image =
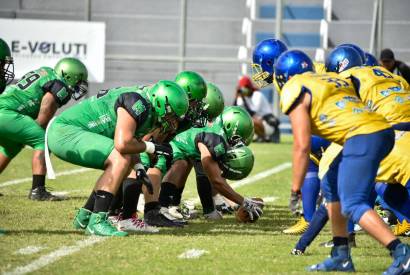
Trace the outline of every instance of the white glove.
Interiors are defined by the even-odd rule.
[[[242,205],[247,212],[248,212],[250,219],[251,220],[253,221],[255,217],[259,218],[263,213],[263,211],[262,208],[263,204],[262,202],[253,200],[249,198],[244,198]]]

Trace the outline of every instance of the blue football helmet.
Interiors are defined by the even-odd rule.
[[[343,43],[345,44],[341,44],[336,47],[336,48],[339,47],[345,46],[354,48],[359,54],[362,60],[363,65],[364,64],[366,60],[366,58],[364,50],[360,48],[360,47],[355,44],[347,43]]]
[[[273,83],[274,65],[279,55],[287,50],[287,46],[281,41],[276,39],[266,39],[257,44],[253,52],[252,74],[252,78],[256,85],[261,88]]]
[[[280,55],[276,63],[275,68],[275,77],[280,90],[290,78],[295,75],[310,71],[314,71],[313,67],[313,63],[309,56],[303,52],[299,50],[289,50]]]
[[[363,64],[366,66],[379,66],[379,63],[376,57],[373,55],[367,52],[365,52],[366,62]]]
[[[359,54],[354,48],[346,46],[339,46],[332,51],[327,58],[325,63],[326,71],[340,73],[350,68],[363,65],[362,59]]]

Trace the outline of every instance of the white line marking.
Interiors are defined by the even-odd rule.
[[[277,200],[277,197],[271,196],[273,197],[266,197],[262,198],[265,203],[268,202],[273,202]]]
[[[76,244],[72,246],[64,246],[50,253],[45,255],[34,261],[25,266],[21,266],[16,268],[10,272],[4,272],[3,275],[18,275],[33,272],[46,266],[58,260],[63,257],[77,252],[83,248],[105,240],[108,238],[104,238],[92,236],[92,237],[76,242]],[[257,181],[270,175],[278,173],[292,166],[290,162],[286,162],[271,169],[258,173],[251,177],[240,181],[236,182],[237,187],[253,183]],[[66,175],[85,172],[92,169],[82,168],[59,173],[56,175]],[[11,184],[7,182],[0,184],[0,187],[7,186],[4,184],[10,185],[20,183],[22,179],[20,179],[20,182],[15,183],[11,183]],[[207,251],[201,253],[198,257],[202,256],[205,253],[210,253]],[[183,255],[191,250],[189,250],[184,253],[178,256],[183,258]],[[190,251],[197,251],[195,248]],[[193,252],[194,254],[199,252]]]
[[[258,173],[250,177],[230,184],[233,189],[243,186],[255,183],[260,180],[271,175],[276,174],[291,167],[293,165],[289,162],[286,162],[267,170]],[[188,202],[192,203],[196,204],[200,202],[200,198],[195,198],[191,200]]]
[[[56,173],[56,176],[62,176],[75,174],[87,172],[91,171],[94,169],[86,168],[81,168],[77,169],[69,170],[58,173]],[[0,184],[0,188],[3,187],[7,186],[14,185],[26,182],[30,182],[32,179],[32,177],[26,177],[28,178],[24,178],[12,180],[1,183]]]
[[[231,184],[231,188],[236,188],[253,183],[253,182],[257,181],[274,174],[278,173],[291,167],[293,165],[289,162],[285,162],[285,163],[279,165],[272,168],[256,174],[252,176],[236,182]]]
[[[58,260],[63,257],[77,252],[83,248],[93,245],[96,243],[104,241],[109,238],[91,236],[91,237],[77,242],[72,246],[64,246],[48,254],[42,256],[36,260],[24,266],[20,266],[9,272],[4,272],[3,275],[18,275],[33,272],[42,268]]]
[[[24,248],[22,248],[17,250],[14,254],[18,254],[27,255],[34,254],[46,248],[47,247],[39,246],[28,246]]]
[[[191,249],[184,252],[177,257],[180,259],[193,259],[198,258],[205,254],[208,254],[209,252],[209,251],[198,249]]]

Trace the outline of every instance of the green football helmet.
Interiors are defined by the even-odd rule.
[[[6,42],[2,39],[0,37],[0,93],[4,90],[7,85],[11,83],[14,78],[14,64],[10,49]]]
[[[65,82],[71,90],[73,99],[77,100],[84,96],[88,91],[88,71],[86,67],[80,60],[75,58],[68,57],[62,59],[56,64],[54,69],[59,76],[63,78]]]
[[[207,94],[204,100],[204,110],[207,115],[208,120],[212,121],[214,119],[219,115],[221,114],[224,108],[224,100],[223,95],[221,91],[215,84],[207,82]]]
[[[229,143],[231,144],[235,141],[237,141],[238,137],[247,145],[251,143],[254,133],[254,126],[253,121],[251,117],[247,111],[243,108],[239,106],[229,106],[224,108],[223,112],[217,118],[215,122],[217,123],[221,123],[227,137]]]
[[[188,110],[189,104],[188,97],[184,91],[179,85],[172,81],[164,80],[160,80],[148,90],[148,95],[151,103],[154,109],[158,119],[163,131],[176,130],[172,122],[173,118],[178,120],[182,119]]]
[[[219,165],[222,171],[222,177],[231,180],[239,180],[244,178],[248,176],[253,169],[254,161],[254,157],[253,153],[250,148],[242,144],[241,145],[235,146],[228,149],[228,150],[219,163]]]
[[[186,115],[186,119],[190,121],[198,127],[202,127],[205,126],[207,119],[203,117],[203,109],[204,105],[203,100],[207,93],[207,88],[205,80],[197,73],[192,71],[182,71],[176,76],[175,81],[186,93],[188,97],[189,101],[189,110]]]

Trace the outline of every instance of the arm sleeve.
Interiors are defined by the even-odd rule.
[[[149,103],[139,94],[135,92],[127,92],[129,93],[124,93],[119,96],[116,102],[114,107],[115,111],[120,107],[124,108],[135,120],[137,123],[137,125],[141,125],[147,118],[149,113],[150,107]]]
[[[55,100],[59,107],[63,106],[64,105],[69,101],[71,97],[71,93],[70,93],[68,88],[65,83],[59,80],[52,80],[47,82],[42,86],[42,90],[46,93],[47,92],[49,92],[54,96]]]
[[[199,150],[197,146],[199,142],[200,143],[203,143],[208,149],[211,154],[212,158],[216,161],[217,161],[221,160],[223,156],[226,152],[228,147],[226,142],[223,137],[217,134],[213,133],[200,132],[195,138],[195,142],[197,149],[198,150]]]

